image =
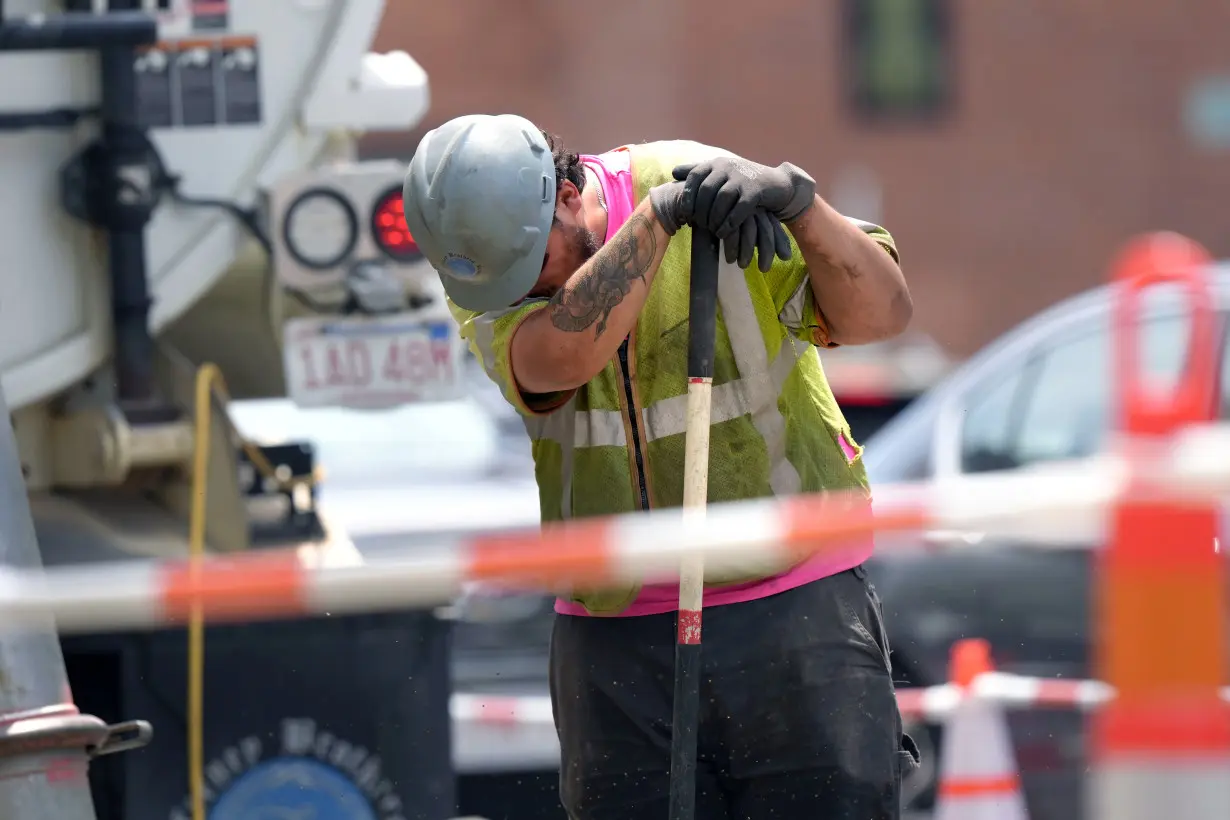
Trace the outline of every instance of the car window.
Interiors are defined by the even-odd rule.
[[[967,394],[962,421],[961,464],[966,473],[1011,468],[1039,462],[1089,456],[1102,446],[1112,423],[1112,365],[1109,321],[1104,315],[1080,330],[1044,344],[1034,355],[1010,369],[997,372]],[[1147,381],[1162,390],[1173,389],[1185,361],[1189,319],[1184,313],[1170,313],[1148,317],[1141,330],[1141,365]]]
[[[995,374],[980,390],[973,393],[967,403],[962,426],[962,469],[967,472],[1010,468],[1016,465],[1010,459],[1010,444],[1015,426],[1013,418],[1017,395],[1030,367],[1026,366]]]
[[[1110,379],[1109,333],[1095,332],[1056,347],[1042,354],[1034,366],[1035,374],[1027,391],[1021,395],[1020,420],[1008,445],[1012,460],[1019,465],[1051,460],[1091,455],[1100,444],[1109,421]]]

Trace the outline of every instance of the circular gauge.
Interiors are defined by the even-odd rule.
[[[323,270],[335,267],[349,256],[357,243],[359,230],[357,215],[348,201],[335,190],[319,188],[305,191],[296,198],[287,210],[283,223],[283,239],[288,252],[303,266],[317,270]]]
[[[422,253],[409,231],[405,218],[401,187],[387,189],[377,200],[373,209],[371,226],[374,240],[380,249],[392,259],[399,262],[411,262],[422,258]]]

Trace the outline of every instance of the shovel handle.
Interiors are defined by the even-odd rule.
[[[710,232],[693,228],[691,251],[688,356],[688,392],[686,425],[683,506],[690,515],[703,515],[707,497],[710,413],[714,360],[719,259],[717,240]],[[697,749],[704,564],[701,555],[688,555],[681,564],[673,708],[669,805],[669,820],[695,820]]]

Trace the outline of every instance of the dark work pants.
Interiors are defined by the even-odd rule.
[[[811,818],[818,820],[897,820],[900,816],[900,776],[917,763],[915,744],[904,735],[891,677],[879,599],[861,567],[768,598],[705,609],[703,623],[701,700],[696,820],[745,820]],[[551,694],[561,748],[561,799],[572,820],[667,820],[676,613],[624,618],[556,616],[550,660]]]

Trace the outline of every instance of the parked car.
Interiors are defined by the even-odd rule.
[[[1116,411],[1111,359],[1114,344],[1111,313],[1117,289],[1107,285],[1050,307],[989,345],[866,441],[866,462],[873,484],[933,479],[1091,455],[1104,445]],[[884,603],[893,652],[892,659],[901,685],[923,686],[945,682],[950,645],[965,636],[989,639],[997,666],[1005,671],[1040,677],[1086,678],[1091,676],[1090,555],[1101,543],[1075,537],[1065,549],[1034,550],[1028,542],[968,532],[945,532],[882,538],[870,571]],[[1086,754],[1083,718],[1072,713],[1034,711],[1009,715],[1031,815],[1034,819],[1078,817]],[[1172,386],[1185,366],[1190,318],[1184,296],[1172,285],[1147,290],[1139,311],[1141,364],[1149,379]],[[1230,420],[1230,263],[1211,270],[1209,280],[1216,297],[1218,357],[1215,413]],[[932,798],[940,730],[912,728],[925,744],[927,764],[909,786],[918,807],[926,807]],[[944,543],[981,541],[983,550],[943,551]]]

